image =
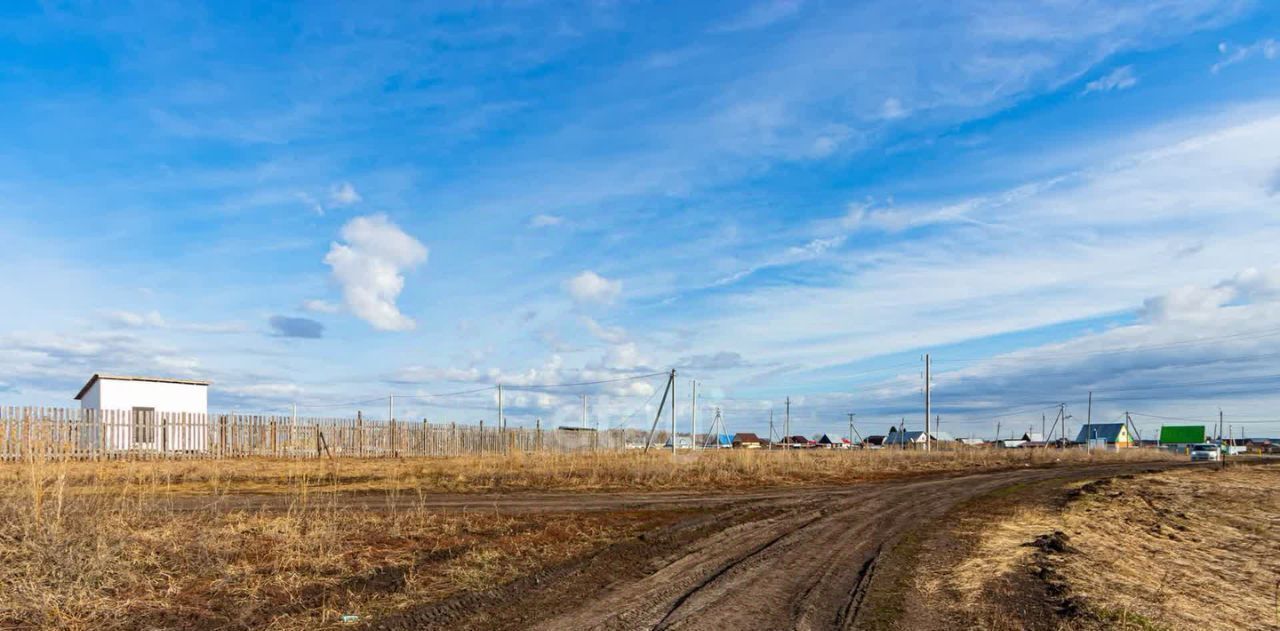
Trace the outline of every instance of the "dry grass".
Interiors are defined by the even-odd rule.
[[[462,491],[735,489],[848,482],[924,473],[1045,465],[1085,460],[1084,453],[1047,451],[970,451],[926,454],[913,452],[821,453],[714,452],[696,455],[620,454],[314,462],[255,460],[126,463],[34,462],[0,465],[0,628],[120,629],[126,628],[311,629],[338,625],[341,614],[354,613],[367,619],[412,603],[430,602],[458,592],[495,586],[680,517],[674,512],[596,512],[565,514],[440,513],[425,507],[427,494]],[[182,509],[192,502],[242,493],[270,493],[278,510]],[[386,506],[366,511],[341,500],[353,491],[387,496]],[[1129,459],[1153,455],[1136,452],[1092,458]]]
[[[1128,620],[1130,628],[1155,627],[1174,629],[1280,629],[1280,523],[1280,466],[1231,467],[1224,471],[1207,467],[1118,480],[1094,493],[1081,494],[1065,514],[1066,529],[1078,553],[1064,555],[1060,571],[1075,592],[1109,623],[1118,626]]]
[[[1064,507],[1050,489],[1023,489],[1021,496],[987,498],[953,516],[946,535],[930,542],[929,555],[943,560],[924,563],[916,572],[912,588],[919,598],[936,602],[934,618],[989,629],[1050,628],[1113,629],[1280,629],[1280,470],[1280,465],[1234,466],[1224,471],[1208,466],[1077,484]],[[1064,532],[1069,549],[1064,552],[1029,545],[1037,538],[1057,531]],[[1075,613],[1059,618],[1062,606]]]
[[[489,588],[676,518],[678,513],[630,512],[506,516],[493,513],[442,513],[401,501],[394,510],[348,509],[325,487],[294,479],[286,511],[175,511],[162,476],[140,479],[111,473],[93,483],[94,493],[68,493],[75,482],[71,466],[59,464],[24,465],[24,477],[8,476],[0,486],[0,629],[121,629],[152,628],[313,629],[338,625],[342,614],[357,614],[366,619],[411,603],[433,601],[461,591]]]
[[[1092,462],[1167,459],[1169,455],[1148,450],[1088,454],[1079,450],[1019,450],[967,449],[958,451],[823,451],[714,450],[691,454],[647,453],[550,454],[383,460],[244,460],[70,463],[63,468],[69,493],[107,491],[143,487],[162,494],[296,493],[298,489],[318,486],[336,492],[419,492],[436,493],[580,490],[693,490],[706,491],[846,483],[934,473],[946,473]],[[19,483],[27,475],[21,466],[0,465],[0,485]]]

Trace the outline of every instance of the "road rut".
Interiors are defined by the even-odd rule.
[[[685,537],[676,535],[642,544],[631,542],[603,551],[584,564],[522,584],[427,606],[381,622],[377,628],[533,628],[558,631],[566,629],[735,629],[863,629],[862,600],[875,579],[879,561],[902,537],[935,521],[960,502],[1009,486],[1051,480],[1087,479],[1165,468],[1167,464],[1125,463],[1008,471],[953,477],[863,484],[831,489],[809,489],[751,497],[724,509],[719,497],[714,511]],[[586,589],[583,582],[597,583]]]

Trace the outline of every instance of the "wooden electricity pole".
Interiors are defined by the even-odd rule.
[[[670,374],[659,405],[656,411],[655,417],[643,452],[647,453],[653,441],[657,425],[665,408],[669,394],[673,396],[673,388],[675,372],[673,368]],[[674,447],[674,434],[671,438]]]
[[[930,422],[931,410],[930,373],[930,356],[927,352],[924,357],[925,368],[924,373],[924,451],[930,451],[930,444],[931,438],[930,434],[931,428]]]
[[[691,437],[693,445],[693,450],[697,449],[696,437],[697,431],[696,419],[697,401],[696,380],[691,380]]]
[[[670,401],[671,406],[670,411],[670,417],[672,448],[672,454],[676,454],[676,399],[675,382],[676,370],[672,369],[670,375],[671,396]]]
[[[1091,440],[1092,436],[1091,419],[1092,397],[1092,391],[1089,391],[1088,400],[1087,417],[1085,438],[1086,436],[1087,451],[1091,451]]]
[[[790,429],[790,418],[789,413],[790,401],[788,396],[785,401],[785,412],[783,438],[784,443],[789,447],[791,446],[790,439],[791,434]]]
[[[775,439],[774,425],[773,410],[771,407],[769,418],[769,450],[773,450]]]

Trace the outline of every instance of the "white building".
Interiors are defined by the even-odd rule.
[[[207,409],[208,381],[149,377],[94,374],[74,398],[81,402],[81,410],[93,410],[98,419],[94,429],[101,428],[102,434],[96,432],[84,437],[109,450],[150,449],[162,451],[195,451],[207,448]]]

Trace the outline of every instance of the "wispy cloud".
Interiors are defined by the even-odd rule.
[[[1083,95],[1095,92],[1108,92],[1129,89],[1139,82],[1132,66],[1122,66],[1099,78],[1088,82],[1083,91]]]
[[[903,106],[902,102],[896,98],[890,97],[885,99],[881,105],[879,114],[881,118],[888,120],[894,120],[902,118],[909,114],[909,110]]]
[[[123,328],[148,328],[172,330],[181,332],[219,334],[243,333],[248,331],[248,327],[240,322],[196,322],[172,321],[162,316],[159,312],[154,310],[142,313],[124,310],[109,310],[101,313],[106,322],[113,326]]]
[[[529,227],[534,228],[546,228],[560,225],[564,223],[564,219],[562,216],[550,214],[537,214],[530,218],[528,222]]]
[[[336,208],[350,206],[358,203],[362,201],[362,197],[349,182],[343,182],[330,188],[328,199],[330,206]]]
[[[743,13],[711,28],[715,32],[733,32],[757,29],[765,27],[791,17],[799,12],[804,4],[801,0],[762,0],[752,5]]]
[[[1267,60],[1273,60],[1280,56],[1280,41],[1268,37],[1252,44],[1243,46],[1234,45],[1227,42],[1221,42],[1217,47],[1222,58],[1211,67],[1211,72],[1216,73],[1227,67],[1240,63],[1254,57],[1260,56]]]
[[[307,311],[318,313],[331,314],[336,313],[340,310],[339,306],[323,299],[309,299],[302,302],[302,308]]]

